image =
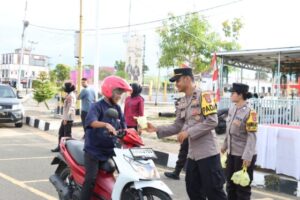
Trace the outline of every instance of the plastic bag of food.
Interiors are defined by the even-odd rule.
[[[243,167],[243,169],[234,173],[231,179],[235,184],[240,185],[244,187],[249,185],[250,183],[250,178],[248,173],[247,172],[247,167]]]
[[[147,117],[145,116],[139,116],[141,117],[136,117],[134,118],[138,121],[137,122],[141,129],[146,129],[147,127]]]
[[[221,153],[221,164],[222,168],[226,168],[227,154],[225,153]]]

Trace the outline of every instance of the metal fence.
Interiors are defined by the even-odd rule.
[[[255,109],[258,114],[258,119],[260,124],[278,124],[296,126],[300,126],[300,99],[250,99],[249,102],[251,105],[253,109]],[[225,108],[229,108],[232,103],[231,104],[230,98],[222,98],[218,105],[218,108],[221,109]]]

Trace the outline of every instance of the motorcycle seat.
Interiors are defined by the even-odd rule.
[[[84,147],[84,143],[83,141],[75,140],[67,140],[66,142],[66,146],[71,155],[75,161],[76,161],[78,165],[84,166],[84,153],[83,149]]]
[[[68,140],[67,139],[66,144],[67,149],[71,155],[78,165],[83,166],[84,166],[84,152],[83,150],[84,146],[84,142],[83,141],[73,140]],[[109,173],[113,173],[115,171],[116,167],[112,159],[111,158],[104,162],[100,162],[99,169],[102,170],[103,170]]]

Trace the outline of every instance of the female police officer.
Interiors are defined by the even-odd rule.
[[[250,200],[251,193],[251,189],[250,184],[248,186],[244,187],[235,184],[230,180],[234,172],[241,170],[243,166],[247,166],[247,171],[250,177],[251,182],[253,178],[253,170],[256,159],[256,153],[255,149],[256,145],[256,131],[257,127],[256,116],[256,112],[251,109],[246,100],[252,97],[252,94],[248,92],[249,86],[241,83],[233,83],[233,87],[229,90],[231,93],[231,101],[235,104],[229,109],[228,116],[227,125],[226,136],[221,152],[224,153],[228,150],[227,167],[226,166],[227,176],[227,186],[226,186],[228,198],[230,200]]]

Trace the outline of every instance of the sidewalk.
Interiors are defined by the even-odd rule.
[[[148,133],[144,131],[142,135],[145,146],[153,148],[156,152],[158,157],[159,157],[156,161],[156,163],[167,167],[174,168],[175,166],[180,145],[177,141],[177,137],[173,136],[166,138],[162,139],[158,139],[155,133]],[[255,187],[260,188],[268,188],[275,191],[295,196],[300,196],[300,183],[292,179],[282,176],[275,175],[274,173],[264,170],[256,170],[254,174],[254,180],[252,184]],[[48,104],[51,110],[47,110],[46,106],[43,104],[38,105],[33,99],[29,98],[24,102],[25,111],[25,115],[31,118],[35,119],[35,121],[39,120],[44,121],[49,123],[49,134],[57,135],[58,129],[61,123],[61,119],[59,115],[55,114],[55,112],[57,105],[55,100],[49,101]],[[145,117],[146,115],[149,121],[157,125],[162,125],[172,123],[174,119],[170,118],[159,118],[158,115],[159,112],[174,112],[174,105],[155,105],[146,103],[145,108]],[[82,138],[83,134],[83,128],[80,126],[75,126],[72,130],[74,138],[78,139]],[[219,146],[224,142],[225,135],[217,135]],[[76,116],[75,122],[80,122],[80,116]],[[268,182],[268,186],[265,184]]]

